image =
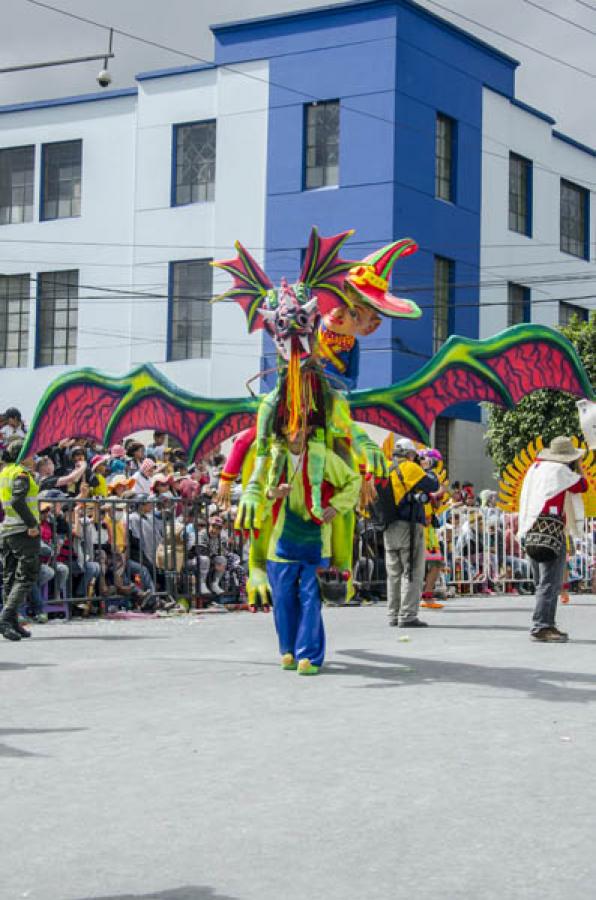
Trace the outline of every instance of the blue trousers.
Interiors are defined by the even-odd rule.
[[[328,565],[329,560],[325,559],[316,565],[297,562],[267,562],[267,574],[272,591],[274,620],[279,642],[280,655],[291,653],[297,660],[308,659],[313,665],[322,666],[325,653],[325,634],[321,612],[321,599],[316,574],[317,569]]]

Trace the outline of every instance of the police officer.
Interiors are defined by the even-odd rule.
[[[428,624],[417,617],[423,584],[425,563],[425,544],[424,535],[425,515],[424,504],[428,498],[424,495],[436,492],[439,488],[438,478],[431,472],[425,470],[432,465],[432,461],[419,459],[415,443],[403,437],[396,442],[390,480],[396,507],[395,518],[387,527],[384,533],[384,540],[387,575],[387,606],[390,625],[402,627],[423,627]],[[407,583],[404,591],[402,584],[405,575]]]
[[[40,545],[39,514],[37,500],[39,489],[31,473],[34,469],[34,459],[30,458],[17,462],[23,447],[23,441],[17,440],[10,443],[4,452],[7,463],[0,472],[0,500],[5,516],[0,526],[0,549],[3,567],[3,608],[0,617],[0,633],[8,640],[17,641],[24,637],[30,637],[30,632],[20,625],[18,619],[19,608],[26,600],[32,587],[38,580],[40,564]]]

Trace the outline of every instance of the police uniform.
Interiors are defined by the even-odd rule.
[[[0,526],[0,546],[3,568],[3,608],[0,617],[0,631],[4,636],[14,640],[27,634],[18,624],[18,610],[27,599],[32,587],[38,581],[40,565],[40,536],[31,537],[27,531],[39,527],[39,513],[37,499],[39,488],[28,470],[18,463],[10,463],[0,471],[0,500],[4,513],[4,519]]]

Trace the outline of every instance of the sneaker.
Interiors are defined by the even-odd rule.
[[[539,642],[565,642],[569,639],[566,635],[564,636],[556,631],[555,629],[546,627],[534,632],[532,632],[530,636],[532,640]]]
[[[299,675],[317,675],[319,672],[319,667],[312,664],[309,659],[306,658],[299,661],[297,666],[297,670]]]
[[[394,619],[390,619],[388,623],[390,627],[397,627],[398,625],[398,620]]]
[[[15,632],[22,638],[31,638],[31,632],[22,626],[20,622],[12,622],[12,626]]]
[[[38,615],[35,618],[35,622],[38,624],[46,624],[49,620],[49,618],[47,614],[43,613]]]
[[[413,627],[417,628],[422,627],[427,627],[428,623],[419,619],[418,617],[413,619],[398,623],[400,628],[409,627]]]
[[[287,653],[281,656],[281,665],[282,669],[287,670],[297,670],[298,665],[292,653]]]
[[[420,606],[430,609],[442,609],[445,605],[435,600],[430,599],[421,601]]]
[[[0,623],[0,634],[6,639],[12,641],[21,641],[21,636],[9,622],[4,621]]]
[[[563,604],[568,604],[570,601],[570,597],[569,593],[565,591],[561,593],[560,598],[560,602]]]
[[[552,626],[550,630],[561,637],[564,641],[567,641],[569,637],[568,633],[565,632],[560,630],[556,627]]]

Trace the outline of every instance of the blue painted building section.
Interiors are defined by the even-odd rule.
[[[513,98],[516,61],[406,0],[375,0],[214,27],[216,65],[231,64],[252,59],[270,60],[270,95],[266,235],[266,270],[276,282],[283,274],[293,279],[300,269],[301,252],[313,223],[326,235],[354,227],[356,234],[346,247],[346,254],[358,258],[398,237],[413,236],[421,250],[395,266],[394,291],[417,301],[424,309],[420,321],[386,320],[376,333],[362,342],[360,387],[385,385],[408,376],[432,356],[432,315],[435,254],[454,260],[455,284],[451,330],[465,336],[478,337],[480,249],[482,85]],[[314,100],[340,100],[340,182],[339,187],[303,190],[304,134],[304,106]],[[435,199],[435,124],[439,111],[456,120],[455,203]],[[450,414],[476,421],[478,407],[467,406]]]

